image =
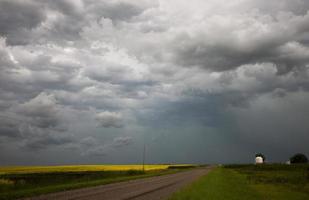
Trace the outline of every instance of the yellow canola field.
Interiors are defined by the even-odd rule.
[[[0,174],[15,173],[31,173],[62,172],[70,172],[91,171],[117,171],[138,170],[142,170],[143,166],[141,165],[66,165],[64,166],[20,166],[4,167],[0,167]],[[167,169],[167,168],[172,165],[145,165],[145,170],[160,170]],[[185,166],[183,165],[175,165],[178,166]]]

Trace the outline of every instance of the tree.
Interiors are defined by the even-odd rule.
[[[264,163],[266,159],[266,158],[262,153],[258,153],[254,156],[257,157],[262,157]]]
[[[297,154],[296,154],[290,158],[290,163],[308,163],[308,158],[303,154],[299,153]]]

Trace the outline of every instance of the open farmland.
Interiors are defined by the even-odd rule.
[[[47,172],[45,173],[52,172],[70,172],[97,171],[117,171],[138,170],[143,170],[143,166],[141,165],[66,165],[64,166],[27,166],[5,167],[0,167],[0,174],[17,173],[40,173]],[[146,171],[153,170],[161,170],[166,169],[170,166],[188,166],[186,165],[146,165],[144,166]]]
[[[275,165],[232,165],[221,167],[219,167],[208,174],[207,176],[203,177],[196,182],[171,196],[171,200],[201,200],[205,199],[220,200],[228,199],[233,200],[243,199],[250,200],[262,199],[277,200],[285,200],[293,199],[300,200],[309,199],[309,165]]]
[[[191,165],[145,165],[145,171],[142,171],[143,167],[142,165],[78,165],[74,166],[44,166],[22,167],[0,167],[0,199],[14,199],[19,197],[32,196],[47,193],[72,189],[99,185],[116,182],[134,179],[167,174],[176,172],[180,170],[179,168],[186,168]],[[172,166],[177,169],[168,169]]]

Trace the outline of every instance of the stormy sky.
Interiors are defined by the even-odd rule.
[[[240,163],[253,162],[255,153],[263,153],[269,162],[284,162],[292,155],[299,152],[309,154],[309,0],[228,0],[52,0],[0,0],[0,165],[91,164],[118,163],[116,164],[141,163],[143,145],[146,144],[146,163]]]

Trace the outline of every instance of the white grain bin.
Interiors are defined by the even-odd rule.
[[[257,156],[255,159],[255,164],[263,164],[263,158],[261,156]]]

